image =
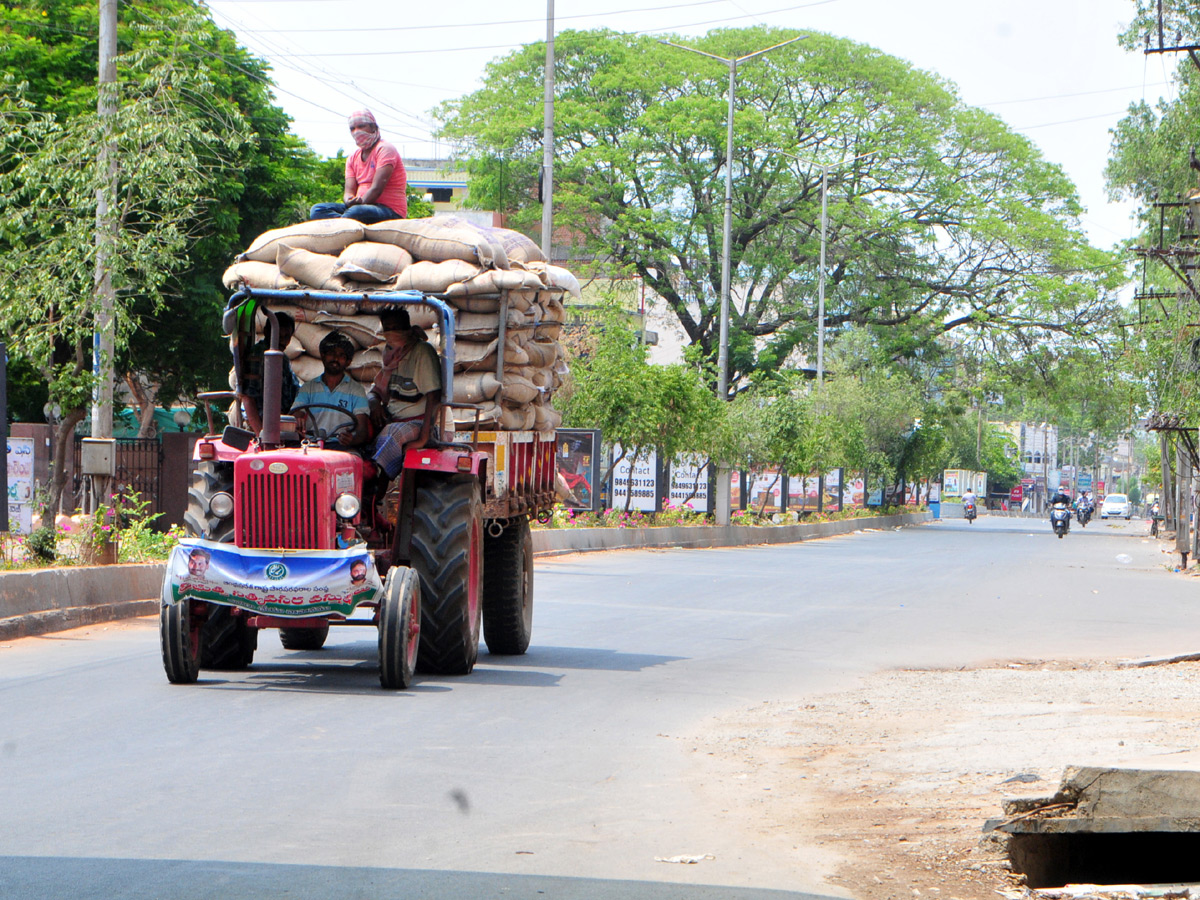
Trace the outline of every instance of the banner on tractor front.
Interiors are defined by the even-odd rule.
[[[183,539],[173,550],[167,565],[167,587],[163,598],[172,603],[188,598],[237,607],[252,613],[285,617],[299,617],[332,613],[349,615],[359,604],[376,600],[382,588],[375,566],[366,549],[330,550],[262,550],[240,549],[228,544],[196,539]]]

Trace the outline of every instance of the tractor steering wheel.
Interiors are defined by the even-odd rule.
[[[336,439],[339,434],[348,429],[354,429],[357,425],[357,420],[355,414],[338,405],[320,402],[293,406],[292,413],[313,409],[328,409],[333,410],[347,417],[349,421],[338,425],[327,434],[317,425],[313,416],[305,416],[303,420],[302,432],[305,437],[310,435],[308,426],[311,420],[313,429],[311,436],[321,440],[328,441]]]

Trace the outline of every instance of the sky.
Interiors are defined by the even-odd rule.
[[[1077,187],[1086,210],[1082,222],[1093,244],[1106,248],[1135,234],[1132,203],[1109,203],[1103,176],[1113,129],[1132,102],[1175,97],[1170,77],[1179,60],[1177,56],[1125,52],[1116,41],[1134,15],[1134,0],[807,0],[644,0],[640,10],[634,0],[559,0],[553,3],[556,31],[604,27],[619,31],[697,37],[712,29],[765,25],[826,32],[870,45],[954,83],[965,103],[988,109],[1035,143],[1047,159],[1062,166]],[[487,63],[523,44],[546,39],[548,0],[413,2],[409,0],[208,0],[215,22],[237,34],[240,43],[272,64],[278,104],[294,119],[293,130],[324,156],[351,149],[345,115],[364,106],[374,110],[384,135],[408,158],[447,158],[453,149],[432,139],[432,107],[480,87]]]

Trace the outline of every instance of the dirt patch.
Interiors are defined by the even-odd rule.
[[[1111,663],[1019,661],[972,669],[890,671],[866,678],[857,689],[809,698],[800,703],[768,702],[712,722],[697,739],[698,764],[704,769],[704,787],[750,837],[796,855],[813,850],[819,859],[833,851],[839,859],[824,876],[831,892],[871,900],[912,900],[916,897],[970,900],[995,900],[998,891],[1022,891],[995,843],[981,839],[984,820],[999,817],[1005,797],[1052,795],[1068,765],[1125,765],[1171,769],[1200,768],[1200,753],[1196,753],[1195,723],[1200,714],[1200,663],[1190,662],[1144,668],[1123,668]]]

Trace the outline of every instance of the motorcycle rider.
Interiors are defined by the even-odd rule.
[[[966,518],[974,518],[977,507],[977,498],[973,491],[967,487],[962,496],[962,501]]]
[[[1050,509],[1050,521],[1060,539],[1069,530],[1071,514],[1071,499],[1060,486],[1049,499]],[[1061,523],[1061,531],[1056,521],[1056,517]]]

